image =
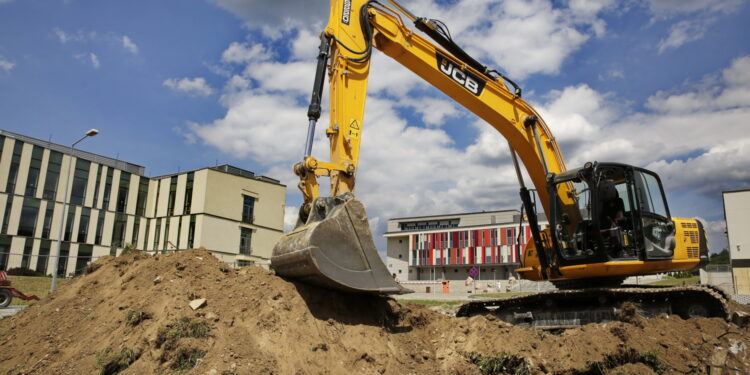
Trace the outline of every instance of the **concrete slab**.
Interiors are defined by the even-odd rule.
[[[0,309],[0,319],[5,318],[5,317],[14,315],[28,306],[24,305],[20,305],[22,306],[9,306],[3,309]]]

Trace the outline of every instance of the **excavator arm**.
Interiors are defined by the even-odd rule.
[[[331,0],[329,21],[321,37],[316,74],[308,115],[309,121],[304,159],[294,166],[303,196],[297,227],[275,245],[271,265],[280,275],[347,291],[391,294],[409,292],[394,281],[378,255],[363,206],[353,195],[358,168],[360,145],[365,124],[364,113],[371,58],[374,48],[386,54],[484,120],[499,132],[508,142],[520,186],[520,193],[532,232],[519,274],[524,278],[557,280],[616,277],[693,268],[699,263],[699,254],[690,252],[688,244],[676,244],[675,235],[680,239],[706,237],[704,232],[683,235],[682,228],[693,228],[695,220],[670,218],[664,201],[665,212],[651,212],[647,199],[660,198],[651,193],[664,195],[657,175],[641,169],[614,163],[588,163],[582,168],[567,170],[555,139],[543,119],[521,96],[521,90],[512,80],[478,62],[456,44],[441,21],[416,17],[393,0]],[[329,81],[330,121],[327,131],[330,161],[322,161],[311,156],[316,124],[320,116],[324,82]],[[610,186],[610,194],[617,198],[616,184],[631,204],[627,224],[609,227],[599,218],[605,211],[603,186]],[[522,176],[520,162],[526,170],[543,209],[550,219],[551,228],[542,231],[537,224],[535,205]],[[330,197],[320,197],[318,177],[330,177]],[[413,30],[407,23],[428,36],[429,40]],[[702,245],[700,259],[705,256]]]

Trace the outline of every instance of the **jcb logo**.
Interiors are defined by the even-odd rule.
[[[438,53],[436,55],[438,67],[444,74],[466,89],[471,92],[476,96],[480,95],[486,83],[484,80],[471,73],[463,71],[452,62],[445,57]]]
[[[343,4],[342,15],[341,23],[348,25],[350,24],[351,8],[351,0],[345,0]]]

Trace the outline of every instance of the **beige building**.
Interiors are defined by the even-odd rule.
[[[745,295],[750,295],[750,231],[747,229],[750,228],[750,190],[738,190],[736,191],[727,191],[723,193],[724,210],[727,230],[733,282],[736,294]]]
[[[474,273],[474,278],[480,280],[506,280],[515,274],[513,270],[519,266],[521,257],[531,233],[527,222],[519,223],[520,212],[515,210],[470,213],[398,218],[390,219],[385,236],[387,240],[387,265],[390,272],[401,281],[444,280],[465,280],[470,273]],[[545,217],[538,217],[539,224],[543,229],[548,225]]]
[[[274,244],[283,232],[283,217],[286,187],[276,180],[228,165],[200,169],[151,178],[144,176],[144,167],[10,132],[0,130],[0,269],[28,268],[51,275],[52,259],[62,219],[66,174],[70,165],[69,190],[58,273],[66,275],[79,271],[91,261],[101,256],[118,254],[128,243],[138,249],[150,251],[171,251],[204,247],[224,261],[241,265],[268,261]]]

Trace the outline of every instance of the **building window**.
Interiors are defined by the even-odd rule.
[[[252,230],[248,228],[240,227],[241,234],[240,239],[240,247],[239,252],[240,254],[249,255],[251,254],[251,246]]]
[[[168,199],[168,211],[167,216],[173,216],[174,214],[174,207],[176,199],[177,177],[178,176],[172,176],[170,179],[170,189]],[[166,247],[166,241],[165,243],[165,249]]]
[[[146,219],[146,228],[144,237],[143,248],[145,250],[147,249],[149,241],[151,219]]]
[[[97,176],[95,182],[95,188],[93,198],[93,202],[92,207],[97,207],[98,198],[99,194],[99,187],[101,179],[102,170],[103,166],[100,164],[97,169]]]
[[[57,272],[59,276],[66,276],[70,249],[70,242],[63,242],[60,246],[60,250],[58,268]]]
[[[134,219],[134,223],[133,230],[131,238],[131,243],[137,248],[139,230],[140,228],[140,217],[136,216]]]
[[[160,237],[161,225],[162,219],[157,219],[157,223],[156,224],[154,240],[153,245],[155,251],[158,247]]]
[[[247,195],[243,195],[243,203],[242,218],[242,222],[249,223],[253,223],[254,209],[255,198]]]
[[[97,222],[97,226],[95,238],[95,244],[97,245],[101,245],[102,241],[103,232],[105,219],[105,210],[103,209],[99,211]]]
[[[46,274],[51,245],[52,242],[50,240],[46,240],[42,239],[40,245],[40,247],[37,259],[36,271],[41,273]]]
[[[60,174],[62,160],[63,154],[59,152],[55,151],[51,151],[49,157],[47,169],[47,173],[45,181],[43,195],[43,199],[51,200],[55,200],[56,191]]]
[[[0,235],[0,270],[7,270],[8,260],[10,253],[11,240],[11,236],[4,235]]]
[[[156,198],[154,206],[154,213],[153,215],[155,218],[158,217],[157,212],[158,214],[158,209],[160,202],[160,188],[161,180],[157,180],[156,194]]]
[[[506,231],[507,239],[507,243],[508,245],[512,245],[515,241],[514,240],[514,228],[507,228]]]
[[[75,169],[70,200],[70,204],[77,205],[83,205],[86,192],[86,186],[88,182],[88,177],[90,165],[89,161],[81,159],[77,159]]]
[[[194,248],[194,240],[196,221],[196,215],[191,215],[190,220],[188,236],[188,249],[190,249]]]
[[[170,224],[171,220],[168,218],[164,218],[165,224],[165,232],[164,236],[163,247],[161,247],[165,250],[169,249],[168,244],[169,246],[169,238]]]
[[[116,201],[116,211],[121,213],[125,211],[129,191],[129,187],[131,174],[127,172],[121,172],[120,177],[120,182],[118,188],[118,193]]]
[[[53,217],[54,211],[54,202],[47,202],[47,207],[45,211],[45,215],[43,223],[42,238],[49,239]]]
[[[68,207],[68,212],[67,219],[65,224],[65,228],[64,237],[63,241],[71,241],[72,235],[72,230],[74,222],[75,214],[75,207],[69,206]]]
[[[116,247],[123,247],[123,245],[127,220],[127,216],[122,213],[117,213],[115,216],[115,220],[112,235],[111,246]]]
[[[23,147],[23,142],[16,140],[14,147],[10,166],[6,188],[6,192],[10,194],[14,193],[17,176]]]
[[[139,182],[139,187],[137,200],[136,207],[136,215],[141,216],[145,216],[145,208],[148,194],[149,180],[148,178],[141,176]]]
[[[108,210],[109,206],[113,176],[113,169],[110,167],[108,167],[105,183],[105,187],[103,193],[103,197],[102,210]]]
[[[32,238],[27,238],[25,242],[25,244],[22,257],[21,268],[29,268],[30,259],[32,254],[34,239]]]
[[[32,156],[31,160],[27,179],[25,195],[32,197],[35,195],[38,185],[41,166],[43,154],[43,148],[35,145],[33,147]]]
[[[76,275],[82,273],[85,268],[92,259],[93,245],[81,244],[78,247],[78,251],[76,259],[75,267],[74,271]]]
[[[79,229],[77,238],[77,242],[81,243],[85,243],[87,238],[89,222],[90,222],[90,216],[91,208],[83,208],[82,211],[79,223]]]
[[[18,235],[23,236],[33,237],[40,206],[40,200],[32,198],[24,198],[18,230]]]
[[[187,179],[186,186],[184,202],[183,214],[190,214],[191,210],[192,199],[194,179],[194,172],[189,172],[187,175]]]

